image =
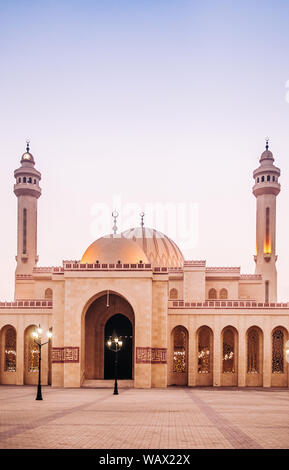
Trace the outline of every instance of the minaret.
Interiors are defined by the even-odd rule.
[[[39,185],[41,174],[34,168],[35,162],[33,156],[30,152],[29,141],[27,141],[26,151],[22,156],[21,161],[21,167],[14,171],[16,182],[14,186],[14,192],[18,199],[18,215],[17,238],[17,251],[16,262],[17,260],[16,274],[23,274],[27,275],[32,274],[32,271],[38,260],[37,251],[37,200],[41,194],[41,189]]]
[[[274,160],[272,152],[269,149],[268,138],[266,141],[266,149],[262,154],[260,160],[260,165],[253,173],[253,177],[255,181],[253,188],[253,193],[256,198],[256,256],[254,257],[256,264],[255,274],[262,274],[263,282],[263,291],[262,300],[265,302],[277,302],[277,273],[275,264],[277,259],[276,252],[276,197],[280,191],[280,185],[278,181],[280,174],[280,169],[274,166]]]

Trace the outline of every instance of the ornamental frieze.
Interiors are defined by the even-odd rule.
[[[62,347],[58,348],[53,346],[52,351],[52,363],[78,363],[79,361],[79,347]]]
[[[141,364],[139,363],[150,364],[166,364],[167,362],[167,349],[165,348],[161,348],[141,347],[136,347],[136,363]]]

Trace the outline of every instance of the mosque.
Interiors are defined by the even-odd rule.
[[[64,260],[60,266],[39,268],[37,249],[37,202],[41,194],[41,173],[35,169],[35,162],[28,143],[19,168],[15,170],[14,192],[18,201],[17,247],[14,302],[0,302],[0,383],[21,385],[38,383],[39,351],[32,334],[38,326],[54,334],[42,349],[41,372],[42,383],[56,387],[75,387],[100,386],[105,381],[113,378],[113,354],[107,347],[108,337],[121,336],[123,345],[119,353],[118,377],[129,386],[140,388],[165,387],[174,385],[185,386],[288,387],[288,365],[286,361],[286,345],[289,328],[289,303],[279,303],[277,299],[276,241],[276,198],[280,191],[280,170],[274,164],[274,159],[266,141],[266,147],[253,174],[253,193],[256,199],[256,266],[254,274],[241,274],[239,267],[208,267],[205,260],[185,260],[180,248],[170,238],[156,230],[145,226],[142,217],[140,226],[118,234],[114,232],[95,241],[85,250],[81,260]]]

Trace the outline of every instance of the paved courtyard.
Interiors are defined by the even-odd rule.
[[[43,401],[35,401],[36,387],[26,386],[1,386],[0,387],[0,449],[7,449],[133,449],[174,449],[289,449],[289,389],[197,389],[172,387],[168,389],[120,389],[119,396],[113,396],[111,389],[63,389],[43,387]]]

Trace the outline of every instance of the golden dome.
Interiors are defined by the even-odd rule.
[[[141,261],[144,263],[149,263],[147,257],[141,247],[133,241],[123,237],[121,234],[111,234],[106,236],[102,237],[95,241],[90,245],[82,256],[81,263],[96,263],[97,261],[100,263],[112,263],[116,264],[119,260],[121,263],[136,264]]]
[[[143,251],[146,255],[153,267],[155,266],[172,267],[182,267],[184,263],[184,258],[178,246],[168,237],[164,234],[154,229],[146,227],[136,227],[122,232],[122,236],[129,240],[133,240]]]
[[[26,152],[22,155],[21,159],[21,163],[28,162],[32,163],[34,165],[35,163],[33,155],[30,152],[30,142],[28,139],[26,142]]]
[[[33,155],[29,152],[25,152],[22,156],[21,159],[21,163],[26,162],[30,162],[34,164],[35,163]]]

